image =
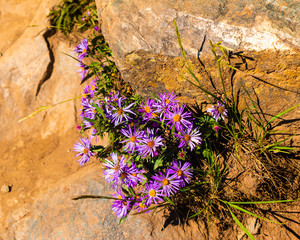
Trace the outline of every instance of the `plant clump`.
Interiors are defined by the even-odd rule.
[[[65,0],[59,11],[52,11],[52,18],[58,28],[72,30],[70,21],[90,21],[90,24],[80,25],[80,29],[94,28],[93,35],[83,39],[74,49],[75,59],[80,69],[78,70],[82,83],[91,80],[89,84],[84,87],[81,99],[80,122],[77,127],[82,136],[74,147],[80,166],[90,161],[92,155],[99,159],[104,168],[103,176],[116,192],[109,197],[99,196],[111,200],[113,213],[122,221],[130,214],[137,214],[153,212],[162,207],[170,212],[175,212],[180,219],[195,218],[208,221],[210,215],[222,221],[230,216],[245,232],[250,238],[254,239],[238,218],[244,213],[269,221],[258,214],[263,212],[257,206],[261,204],[270,204],[293,201],[285,199],[290,197],[297,198],[297,194],[289,194],[294,185],[283,190],[282,172],[284,163],[279,166],[279,160],[286,160],[298,150],[284,144],[289,138],[275,141],[272,123],[285,114],[299,106],[295,106],[273,117],[267,121],[246,88],[242,84],[240,89],[233,89],[231,95],[226,91],[222,71],[224,67],[229,68],[233,76],[236,71],[241,71],[238,66],[231,63],[232,56],[246,59],[241,53],[234,54],[220,43],[210,43],[219,73],[220,83],[223,93],[207,91],[193,72],[186,55],[182,47],[176,23],[175,28],[179,44],[186,66],[194,81],[187,80],[205,94],[210,105],[205,109],[180,103],[178,96],[173,92],[162,92],[145,99],[134,93],[130,86],[123,81],[114,63],[111,51],[97,25],[98,20],[90,15],[82,17],[84,6],[75,20],[65,12],[70,10],[75,2]],[[241,165],[243,169],[259,176],[259,183],[254,196],[231,184],[242,173],[233,171],[237,165]],[[91,144],[92,140],[96,140],[106,134],[110,137],[108,147]],[[245,109],[239,109],[239,90],[245,91],[248,97]],[[286,182],[291,182],[292,175],[286,177]],[[84,136],[87,129],[90,133],[88,138]],[[297,169],[291,168],[290,173],[294,174]],[[92,1],[87,1],[85,6],[90,6]],[[180,209],[185,209],[182,215]]]

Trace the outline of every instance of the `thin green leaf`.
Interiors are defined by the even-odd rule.
[[[98,195],[83,195],[76,197],[72,198],[72,200],[86,199],[88,198],[99,199],[97,198],[103,199],[116,200],[120,200],[117,198],[109,197]]]
[[[236,217],[233,213],[228,205],[227,206],[228,208],[231,214],[231,215],[234,220],[238,225],[245,233],[250,239],[255,240],[255,239],[251,234],[244,226]]]
[[[222,201],[224,202],[230,204],[228,203],[233,204],[264,204],[275,203],[279,203],[290,202],[297,201],[300,199],[297,199],[293,200],[281,200],[267,201],[251,202],[230,202]]]
[[[173,201],[171,201],[171,199],[167,197],[164,197],[164,201],[165,200],[171,204],[171,205],[175,205]]]
[[[295,136],[297,135],[295,134],[296,135],[289,136],[289,137],[276,142],[268,145],[264,147],[264,151],[265,150],[272,148],[273,148],[278,145],[290,139]]]
[[[230,205],[232,207],[236,208],[236,209],[246,213],[253,216],[257,218],[259,218],[266,221],[278,224],[283,224],[281,223],[267,219],[268,218],[261,217],[255,214],[240,207],[234,204],[227,203],[229,204],[227,205]]]
[[[296,108],[300,106],[300,104],[298,104],[289,109],[276,115],[269,120],[266,125],[265,127],[266,129],[268,125],[273,121],[285,114]]]
[[[170,204],[168,203],[163,203],[165,204],[161,204],[153,207],[148,208],[145,210],[131,214],[134,215],[138,215],[149,211],[155,209],[167,206],[168,205]]]

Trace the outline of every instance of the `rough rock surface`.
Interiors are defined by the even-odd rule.
[[[202,239],[205,235],[197,224],[189,222],[190,226],[168,226],[162,231],[165,222],[161,215],[153,218],[149,215],[145,217],[130,217],[123,225],[119,226],[106,200],[86,199],[72,202],[71,197],[83,194],[108,194],[111,190],[102,181],[99,167],[94,164],[87,164],[80,172],[72,151],[73,144],[78,138],[75,128],[79,102],[70,102],[59,105],[21,123],[16,122],[21,118],[33,112],[36,108],[79,96],[82,90],[74,61],[60,52],[71,54],[75,43],[64,40],[59,34],[54,35],[47,29],[48,23],[46,16],[53,5],[59,2],[55,0],[38,1],[34,0],[24,0],[8,1],[0,0],[0,116],[1,120],[0,153],[0,186],[4,186],[0,193],[0,239],[146,239]],[[189,87],[185,80],[182,59],[178,57],[179,51],[173,38],[175,51],[166,56],[160,48],[153,56],[149,49],[124,51],[130,68],[124,68],[121,57],[117,62],[124,76],[131,76],[138,86],[146,82],[144,94],[150,89],[158,89],[158,84],[163,89],[180,91]],[[279,80],[282,73],[286,73],[287,78],[293,75],[295,80],[294,85],[290,82],[280,82],[282,88],[298,87],[296,71],[300,61],[294,56],[279,52],[271,55],[281,60],[279,65],[271,63],[259,65],[262,69],[262,76],[277,76]],[[296,53],[297,49],[295,40],[297,25],[293,24],[295,17],[286,18],[279,14],[275,14],[282,29],[290,35],[283,35],[290,43],[283,45]],[[286,229],[292,229],[289,233],[290,238],[299,236],[294,226],[298,220],[292,216],[294,212],[300,211],[292,205],[289,218],[295,219],[279,231],[280,239],[286,239]],[[261,239],[279,239],[271,233],[278,232],[278,228],[263,225]],[[185,1],[185,5],[177,2],[174,9],[189,9],[196,14],[198,9],[197,1]],[[169,83],[164,83],[156,80],[148,83],[149,75],[141,78],[139,73],[150,74],[154,78],[168,79]],[[233,234],[230,230],[223,239],[233,239],[229,236],[237,236],[237,230]],[[277,2],[269,2],[276,11],[285,7],[277,6]],[[279,211],[277,220],[283,220],[288,217]],[[289,91],[282,101],[293,105],[289,100]],[[193,52],[193,48],[187,46],[188,40],[184,39],[188,52]],[[182,93],[183,98],[191,99],[190,93]],[[167,44],[163,45],[167,52],[171,44],[165,39]],[[209,9],[213,9],[214,5],[207,2],[205,6]],[[218,231],[214,231],[212,239],[218,239]],[[124,1],[113,1],[113,7],[117,6]],[[210,20],[214,20],[209,14],[214,11],[210,10],[206,12]],[[197,97],[198,91],[191,88],[191,92]],[[274,66],[280,66],[279,71],[273,71]],[[284,21],[289,21],[289,28],[284,25]],[[287,3],[289,12],[295,12]],[[133,17],[132,24],[140,20]],[[173,27],[169,31],[175,37]],[[182,29],[183,23],[178,22],[178,26]],[[258,55],[264,64],[263,55]],[[114,41],[108,39],[113,48]],[[166,10],[167,14],[172,15],[172,11]],[[160,3],[170,5],[166,0]],[[174,23],[170,17],[170,27]],[[177,78],[176,71],[182,74]],[[167,65],[171,60],[174,65]],[[117,58],[117,52],[115,47],[114,52]],[[105,5],[109,1],[103,1]],[[124,25],[127,20],[123,19]]]
[[[230,93],[232,85],[236,87],[243,83],[255,99],[254,89],[259,99],[262,109],[269,114],[275,114],[299,102],[300,81],[299,76],[300,63],[299,52],[300,47],[299,36],[299,1],[255,1],[250,3],[244,0],[226,1],[178,0],[180,1],[165,0],[161,1],[96,0],[102,23],[102,30],[107,41],[112,49],[117,65],[126,81],[132,84],[138,92],[145,96],[149,96],[149,92],[174,91],[182,96],[182,100],[191,103],[195,100],[202,101],[206,98],[201,91],[190,84],[186,79],[194,81],[187,71],[182,59],[174,28],[174,20],[176,20],[180,34],[183,46],[191,60],[194,71],[203,86],[212,91],[216,91],[209,86],[209,79],[208,72],[217,89],[221,91],[221,87],[216,64],[210,51],[209,39],[214,43],[221,41],[223,45],[232,48],[234,52],[243,50],[245,55],[253,58],[253,60],[245,59],[247,63],[242,68],[246,73],[237,72],[232,83],[229,71],[224,72],[226,89]],[[204,41],[200,57],[206,68],[207,72],[197,59],[198,51]],[[295,112],[291,115],[291,119],[295,118],[300,112]],[[246,96],[245,92],[241,91],[241,98]],[[232,61],[243,63],[240,58]]]
[[[0,132],[0,186],[9,186],[9,191],[0,191],[0,237],[7,231],[6,218],[9,213],[25,204],[30,204],[36,195],[50,188],[56,181],[73,173],[79,169],[72,150],[73,145],[78,136],[76,129],[77,106],[80,100],[76,102],[73,101],[54,107],[18,124],[18,120],[30,114],[39,107],[51,105],[60,101],[80,96],[82,91],[75,61],[62,53],[72,54],[76,41],[66,41],[59,34],[53,35],[49,27],[47,16],[52,6],[60,2],[55,0],[39,1],[0,1],[0,80],[0,117],[1,121]]]
[[[183,224],[179,224],[174,221],[168,222],[164,216],[164,212],[154,214],[131,215],[119,226],[119,221],[111,210],[109,200],[96,198],[88,198],[76,200],[72,200],[72,198],[84,195],[110,196],[110,194],[114,192],[105,181],[102,175],[102,168],[97,164],[90,164],[74,174],[57,182],[55,187],[40,195],[34,199],[33,203],[15,209],[7,218],[6,223],[9,227],[3,239],[30,240],[48,240],[52,239],[75,240],[79,239],[92,240],[108,240],[115,239],[122,240],[141,239],[150,240],[154,239],[179,240],[200,240],[205,239],[206,233],[204,225],[199,225],[192,220],[187,221]],[[258,219],[246,215],[245,225],[257,240],[297,239],[297,232],[293,231],[297,226],[298,212],[299,206],[291,204],[286,212],[273,211],[274,220],[286,222],[287,217],[293,221],[287,221],[287,225],[279,227],[278,225],[264,222],[263,227]],[[245,235],[243,231],[237,227],[234,229],[225,229],[220,233],[214,224],[209,230],[210,239],[245,239]]]
[[[170,226],[163,230],[164,219],[161,214],[155,217],[150,214],[141,216],[129,216],[127,220],[120,225],[118,220],[115,215],[111,210],[109,201],[104,199],[82,199],[75,201],[71,198],[83,195],[103,195],[110,196],[113,190],[105,182],[102,176],[102,172],[98,164],[91,164],[75,174],[64,179],[53,188],[46,193],[36,198],[31,206],[25,206],[14,211],[7,219],[7,225],[10,225],[7,235],[8,239],[26,239],[30,240],[63,239],[65,240],[70,239],[75,240],[84,239],[88,240],[101,239],[105,240],[116,239],[120,240],[131,239],[186,239],[194,240],[203,238],[196,224],[192,222],[184,229],[180,226]]]

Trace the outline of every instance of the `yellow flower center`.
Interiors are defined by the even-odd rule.
[[[93,113],[96,114],[97,112],[97,110],[95,109],[93,109]]]
[[[183,175],[183,171],[181,170],[177,170],[178,176],[179,176]]]
[[[88,154],[88,150],[89,151],[86,147],[83,151],[84,154]]]
[[[169,180],[167,179],[163,179],[162,184],[164,185],[168,185],[169,184]]]
[[[149,196],[152,197],[156,196],[156,191],[152,189],[149,191]]]
[[[119,108],[117,112],[120,116],[123,112],[123,111],[120,107],[120,110]]]
[[[82,53],[86,53],[87,51],[88,50],[84,48],[82,51]]]
[[[225,109],[225,108],[221,106],[222,107],[218,107],[218,111],[219,113],[223,113]]]
[[[130,142],[135,142],[137,140],[135,136],[131,136],[130,138]]]
[[[144,203],[140,203],[139,206],[142,210],[143,209],[146,207]]]
[[[181,120],[181,116],[177,114],[173,117],[174,122],[179,122]]]
[[[189,142],[191,138],[190,135],[185,135],[184,139],[188,142],[188,140]]]
[[[95,86],[93,84],[91,87],[92,92],[93,91],[95,90]]]
[[[149,141],[147,145],[149,146],[147,147],[153,148],[155,144],[154,141],[150,140],[152,141]]]
[[[148,106],[147,105],[144,109],[146,113],[150,113],[151,112],[151,108]]]
[[[123,199],[121,195],[118,195],[118,199],[121,200]]]
[[[114,168],[114,169],[116,172],[120,170],[120,166],[119,165]]]
[[[165,103],[166,105],[170,103],[170,100],[169,99],[165,99]]]

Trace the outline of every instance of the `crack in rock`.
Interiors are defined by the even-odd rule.
[[[48,39],[56,33],[55,29],[48,29],[43,35],[43,37],[46,43],[49,53],[50,61],[43,76],[39,82],[37,87],[36,96],[38,95],[41,89],[41,87],[51,76],[53,71],[54,65],[55,60],[53,50],[52,52],[52,47],[51,47]]]

